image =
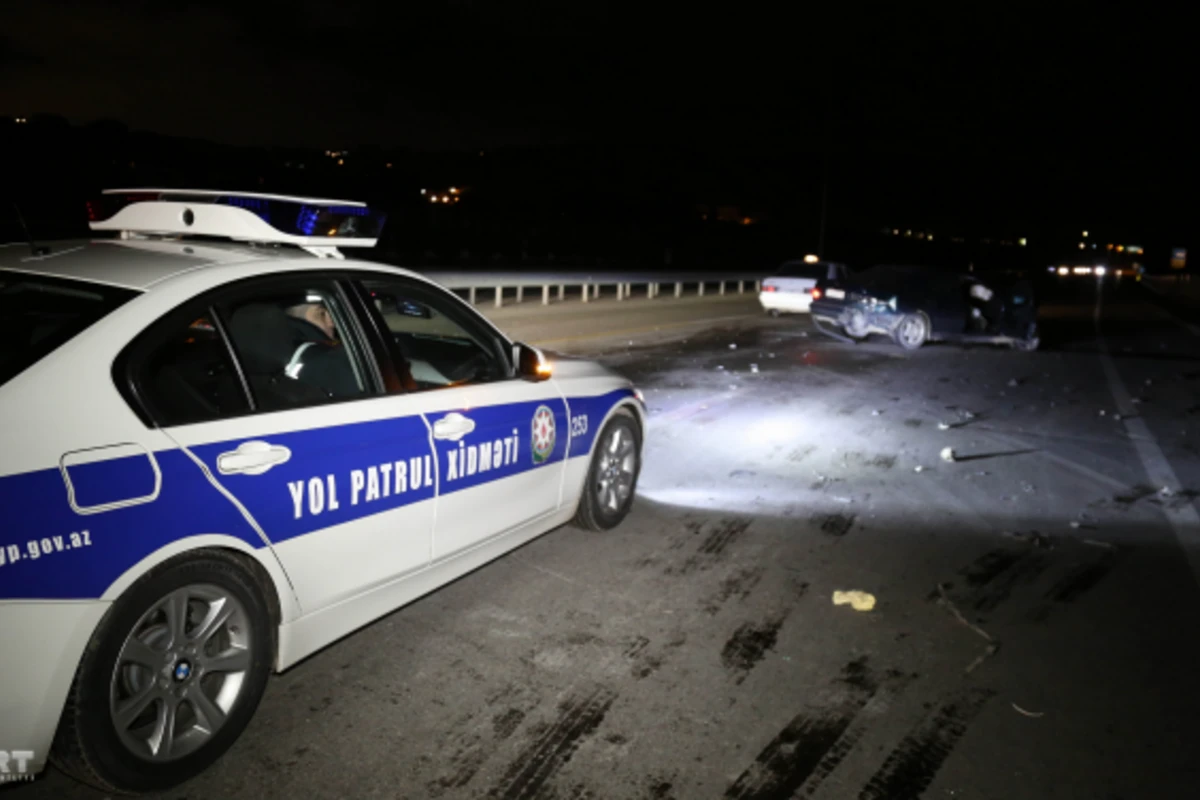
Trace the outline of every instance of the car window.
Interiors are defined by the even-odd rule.
[[[206,421],[249,411],[249,402],[226,344],[209,312],[205,310],[192,317],[173,317],[151,330],[149,346],[135,368],[140,397],[158,424],[165,427]]]
[[[57,279],[0,270],[0,386],[11,379],[136,295],[136,292],[79,281]]]
[[[365,359],[353,333],[350,313],[333,280],[292,279],[254,285],[218,304],[222,320],[249,388],[256,410],[268,411],[288,409],[337,400],[346,400],[375,394]]]
[[[460,307],[456,300],[410,281],[387,279],[363,279],[362,285],[383,322],[394,346],[394,356],[410,390],[431,389],[491,381],[508,377],[509,370],[487,326],[472,318],[469,310]]]

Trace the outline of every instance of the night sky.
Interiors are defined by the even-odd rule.
[[[757,13],[747,4],[676,5],[670,12],[631,5],[517,2],[379,3],[351,0],[337,3],[293,2],[247,12],[248,3],[21,3],[7,9],[0,35],[0,114],[57,113],[76,123],[111,117],[131,127],[234,144],[329,147],[375,144],[430,149],[467,149],[564,144],[659,146],[746,160],[796,153],[825,154],[845,184],[903,207],[905,195],[948,208],[987,197],[993,205],[1021,205],[1025,216],[1057,214],[1115,224],[1177,227],[1185,224],[1194,180],[1187,109],[1196,95],[1194,58],[1182,42],[1183,23],[1169,19],[1102,18],[1081,6],[1057,5],[1053,15],[1008,4],[947,14],[906,10],[837,12],[816,4],[794,6],[790,12]]]

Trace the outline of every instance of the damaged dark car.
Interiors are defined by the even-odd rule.
[[[1008,275],[985,276],[934,269],[930,267],[882,265],[817,283],[811,308],[813,324],[820,332],[846,342],[862,341],[872,334],[887,336],[904,350],[915,350],[931,340],[1006,345],[1021,351],[1037,350],[1040,342],[1037,320],[1037,304],[1029,280]]]

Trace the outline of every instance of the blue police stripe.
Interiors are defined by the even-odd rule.
[[[156,501],[90,515],[77,515],[69,505],[65,483],[58,467],[0,478],[0,506],[5,518],[0,534],[0,549],[5,552],[0,564],[0,599],[67,599],[99,597],[128,568],[156,550],[185,535],[216,533],[237,537],[253,547],[262,547],[262,540],[237,509],[207,481],[198,467],[181,451],[163,451],[155,454],[163,477],[161,493]],[[94,486],[95,497],[115,497],[119,495],[101,486]],[[118,485],[126,480],[109,469]]]
[[[220,475],[217,462],[219,455],[235,450],[246,438],[191,447],[191,451],[207,465],[212,475],[244,505],[272,542],[278,543],[322,529],[433,498],[435,482],[428,429],[419,415],[262,436],[263,441],[290,449],[291,459],[259,475],[238,474]],[[300,512],[297,517],[294,491],[302,489]]]
[[[572,437],[570,449],[570,458],[576,458],[588,455],[607,415],[614,405],[635,396],[632,388],[624,388],[601,395],[588,397],[568,397],[571,417],[587,416],[587,432]]]
[[[154,453],[162,475],[161,492],[155,501],[82,516],[71,509],[62,473],[56,467],[0,478],[0,505],[6,520],[0,531],[0,599],[95,599],[135,563],[173,541],[195,535],[222,534],[237,537],[253,548],[263,547],[262,539],[232,503],[210,484],[199,467],[180,449]],[[424,419],[415,416],[264,436],[272,444],[288,447],[293,457],[260,475],[220,475],[216,464],[221,453],[232,451],[246,439],[191,447],[217,480],[244,505],[274,543],[434,497],[434,490],[428,470],[435,463]],[[587,432],[571,437],[566,405],[558,399],[459,410],[476,422],[476,428],[461,441],[436,440],[438,479],[445,494],[557,463],[568,457],[586,457],[611,407],[634,396],[627,387],[597,396],[568,398],[571,417],[588,416]],[[91,506],[148,494],[153,484],[145,457],[130,456],[69,468],[79,505]],[[533,418],[542,404],[553,412],[556,440],[544,460],[533,458]],[[512,453],[498,463],[496,442],[514,438]],[[312,481],[321,485],[323,508],[312,513]],[[481,470],[483,442],[491,442],[491,469]],[[397,492],[397,463],[406,463],[405,486]],[[378,495],[370,498],[370,468],[376,468]],[[299,518],[291,487],[303,487]],[[416,486],[412,481],[414,459],[420,462],[421,477]],[[384,492],[382,464],[390,464],[388,491]],[[462,454],[474,447],[474,472]],[[455,451],[456,477],[450,478],[450,451]],[[426,415],[430,424],[452,409]],[[357,493],[352,482],[357,471],[363,478]],[[330,474],[337,506],[330,504]]]
[[[543,400],[467,409],[453,408],[427,415],[431,424],[445,414],[456,411],[475,421],[475,429],[458,441],[435,440],[440,470],[440,494],[447,494],[505,478],[528,470],[544,468],[565,458],[569,437],[565,403],[560,399]],[[536,413],[544,406],[554,415],[554,446],[542,457],[535,458],[533,425]]]

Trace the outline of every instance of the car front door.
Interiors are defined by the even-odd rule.
[[[127,361],[127,378],[151,419],[201,466],[208,477],[271,541],[307,614],[426,566],[430,561],[436,485],[435,456],[418,397],[387,395],[369,349],[354,318],[353,299],[334,278],[308,274],[240,282],[166,316],[135,341]]]
[[[446,558],[491,538],[520,529],[554,513],[560,507],[568,437],[567,402],[552,380],[533,381],[516,377],[510,355],[511,345],[471,308],[453,295],[423,282],[401,277],[363,276],[360,288],[375,312],[376,326],[387,340],[398,370],[422,398],[436,450],[438,497],[433,543],[433,560]]]

